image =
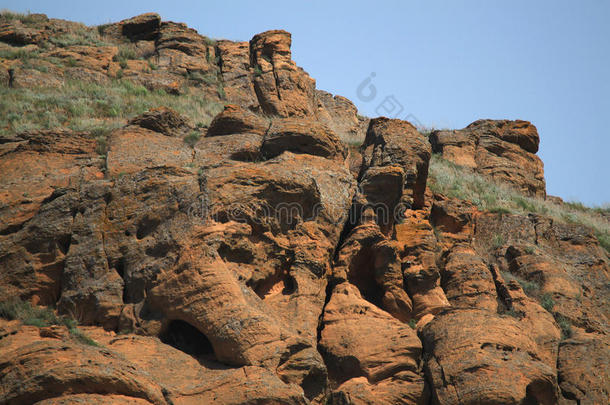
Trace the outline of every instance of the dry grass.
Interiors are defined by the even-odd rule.
[[[222,108],[221,104],[207,100],[199,94],[170,95],[162,91],[150,91],[143,87],[127,80],[113,80],[104,85],[80,81],[68,81],[62,86],[58,88],[43,87],[30,89],[17,89],[0,87],[0,133],[17,133],[29,130],[65,127],[80,131],[92,131],[115,128],[124,125],[127,119],[159,106],[167,106],[190,118],[195,125],[202,126],[208,125],[211,120]]]
[[[606,207],[590,208],[580,203],[566,203],[559,205],[546,200],[526,196],[508,185],[497,183],[486,177],[475,173],[470,169],[456,165],[444,159],[440,155],[434,154],[430,162],[429,181],[430,188],[435,192],[441,193],[451,197],[470,201],[476,205],[480,210],[493,212],[523,214],[536,213],[548,216],[560,222],[580,224],[592,228],[601,245],[610,253],[610,209]]]

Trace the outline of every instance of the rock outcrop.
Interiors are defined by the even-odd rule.
[[[0,84],[10,88],[56,87],[74,78],[102,84],[120,80],[127,92],[139,92],[138,83],[166,101],[189,94],[201,113],[207,102],[221,102],[211,121],[190,120],[170,107],[144,108],[104,133],[63,129],[32,130],[0,134],[0,318],[0,354],[0,403],[237,404],[563,404],[607,403],[609,398],[608,286],[610,282],[609,255],[590,228],[541,216],[480,211],[475,204],[433,192],[427,185],[432,152],[538,198],[546,195],[536,127],[525,121],[478,121],[459,131],[434,131],[428,139],[409,122],[396,119],[360,117],[350,100],[315,89],[315,81],[292,61],[290,33],[278,30],[258,34],[249,42],[213,41],[183,24],[165,21],[151,12],[94,29],[42,16],[4,22],[0,27],[0,42],[8,51],[34,49],[40,60],[0,59]],[[104,42],[75,45],[61,36],[79,30]],[[21,305],[27,315],[18,315],[14,305]],[[36,318],[44,306],[50,315]],[[359,152],[352,144],[363,141]]]
[[[443,158],[462,166],[472,168],[477,172],[491,177],[496,180],[507,183],[530,195],[544,198],[546,194],[543,166],[542,161],[534,154],[538,151],[539,139],[536,127],[527,121],[489,120],[480,120],[472,123],[462,130],[447,130],[433,131],[430,136],[433,152],[442,154]]]

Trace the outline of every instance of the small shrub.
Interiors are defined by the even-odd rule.
[[[69,325],[72,321],[67,318],[57,316],[52,308],[44,307],[34,306],[27,302],[15,297],[3,302],[0,302],[0,317],[9,320],[19,320],[28,325],[43,327],[53,325]]]
[[[529,281],[522,278],[509,272],[502,271],[501,274],[503,278],[506,282],[515,281],[519,283],[523,290],[525,294],[531,297],[535,297],[539,294],[540,286],[536,281]]]
[[[148,64],[150,69],[154,71],[158,69],[158,66],[155,64],[150,60],[149,59]]]
[[[37,51],[31,51],[23,49],[2,49],[0,52],[0,58],[8,59],[13,60],[19,59],[23,62],[27,61],[32,58],[38,57],[40,53]]]
[[[222,83],[219,83],[217,89],[218,94],[221,99],[225,99],[226,98],[226,94],[223,86]]]
[[[127,66],[127,60],[133,60],[138,59],[137,53],[135,49],[132,45],[127,45],[121,44],[123,45],[119,45],[117,54],[113,58],[114,61],[117,62],[122,66]]]
[[[513,317],[518,319],[522,319],[523,317],[523,313],[517,311],[513,308],[509,309],[507,309],[502,312],[502,314]]]
[[[555,319],[561,331],[563,340],[564,339],[568,339],[572,337],[573,333],[571,322],[566,318],[561,315],[556,315]]]
[[[37,20],[32,14],[28,12],[27,14],[22,13],[18,13],[7,10],[2,10],[0,13],[0,21],[4,21],[19,20],[24,24],[28,24],[37,22]]]
[[[416,323],[415,319],[411,319],[408,324],[409,324],[409,325],[412,329],[416,329]]]
[[[192,132],[183,138],[184,142],[188,145],[192,147],[196,146],[195,145],[198,141],[200,137],[200,133],[199,133],[195,131]]]
[[[527,254],[534,254],[535,250],[536,249],[532,246],[526,246],[528,247],[524,247],[526,248],[524,249]]]
[[[555,304],[553,299],[551,295],[547,293],[543,294],[540,298],[540,303],[543,308],[548,312],[551,312]]]
[[[204,83],[210,85],[215,84],[218,82],[218,78],[216,74],[212,73],[210,73],[204,74],[198,71],[195,71],[191,72],[187,72],[186,76],[185,77],[189,80],[199,83]]]
[[[512,212],[508,208],[502,207],[492,207],[488,209],[489,212],[498,214],[502,215],[507,214],[511,214]]]
[[[87,46],[106,46],[110,44],[102,41],[99,35],[99,30],[83,26],[73,31],[50,37],[49,42],[58,47],[64,48],[74,46],[78,46],[82,45]]]
[[[105,30],[111,25],[109,24],[100,24],[102,25],[98,25],[96,28],[98,32],[98,35],[102,36],[105,35]]]
[[[493,236],[492,244],[493,248],[497,249],[503,246],[505,242],[504,238],[501,234],[497,234]]]
[[[100,347],[100,344],[99,344],[94,340],[88,336],[82,331],[75,326],[71,328],[69,328],[70,336],[80,343],[96,347]]]
[[[540,290],[540,286],[538,282],[526,280],[518,278],[517,280],[526,294],[526,295],[531,296],[536,296]]]
[[[259,76],[263,73],[261,68],[259,64],[255,65],[253,71],[255,76]]]

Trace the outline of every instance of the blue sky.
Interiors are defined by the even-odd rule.
[[[122,1],[108,0],[100,2],[70,1],[0,0],[0,7],[18,11],[43,12],[53,17],[80,21],[91,25],[117,21],[143,12],[156,11],[166,20],[184,22],[209,37],[248,41],[254,34],[270,29],[285,29],[293,33],[293,59],[317,80],[317,87],[350,98],[364,115],[376,116],[380,103],[387,97],[394,97],[395,112],[402,106],[400,116],[414,118],[425,126],[441,128],[462,128],[478,118],[526,119],[535,124],[541,136],[540,155],[544,162],[548,193],[594,205],[610,202],[610,126],[606,120],[610,112],[610,0],[566,1],[380,1],[375,4],[355,1],[311,1],[295,3],[283,1]],[[358,97],[358,86],[374,72],[371,83],[377,91],[375,98]]]

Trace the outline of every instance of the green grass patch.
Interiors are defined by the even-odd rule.
[[[87,335],[81,330],[76,327],[73,327],[68,329],[72,338],[82,344],[83,344],[96,347],[101,347],[101,345]]]
[[[568,339],[572,337],[573,335],[572,325],[570,321],[566,318],[561,315],[557,314],[556,313],[555,318],[555,319],[561,331],[562,337],[564,339]]]
[[[535,281],[531,280],[527,280],[519,276],[509,272],[502,271],[501,274],[503,278],[506,282],[515,281],[519,283],[523,290],[525,294],[531,297],[537,298],[539,296],[540,288],[541,288],[539,283]]]
[[[32,58],[37,58],[40,53],[38,50],[31,50],[16,48],[18,49],[0,49],[0,58],[14,60],[19,59],[22,61],[26,61]]]
[[[48,42],[58,47],[63,48],[74,46],[109,46],[113,44],[102,40],[97,29],[95,28],[91,28],[83,25],[78,28],[69,32],[57,34],[49,38]]]
[[[30,24],[35,23],[40,21],[40,19],[30,13],[21,13],[13,12],[9,10],[0,10],[0,22],[4,23],[9,21],[18,20],[27,25]]]
[[[62,316],[58,316],[52,308],[46,307],[33,306],[29,302],[21,300],[18,298],[12,298],[0,303],[0,317],[9,320],[20,320],[23,324],[38,327],[45,327],[53,325],[57,325],[64,326],[69,330],[70,336],[80,343],[95,346],[99,346],[99,344],[82,332],[77,326],[77,321],[69,317]]]
[[[551,312],[555,304],[555,303],[551,295],[547,293],[548,294],[543,294],[540,298],[540,303],[541,305],[546,311]]]
[[[190,134],[186,135],[183,139],[185,143],[192,147],[194,147],[197,142],[199,141],[200,137],[200,133],[196,131],[192,131]]]
[[[110,80],[106,85],[83,81],[68,80],[59,88],[47,88],[17,89],[0,87],[0,134],[20,133],[27,130],[50,129],[65,127],[78,131],[108,130],[123,126],[127,119],[156,107],[167,106],[188,117],[194,122],[200,122],[207,125],[216,114],[222,110],[221,104],[208,100],[197,94],[187,93],[179,95],[172,95],[162,91],[150,91],[144,87],[127,80]]]

